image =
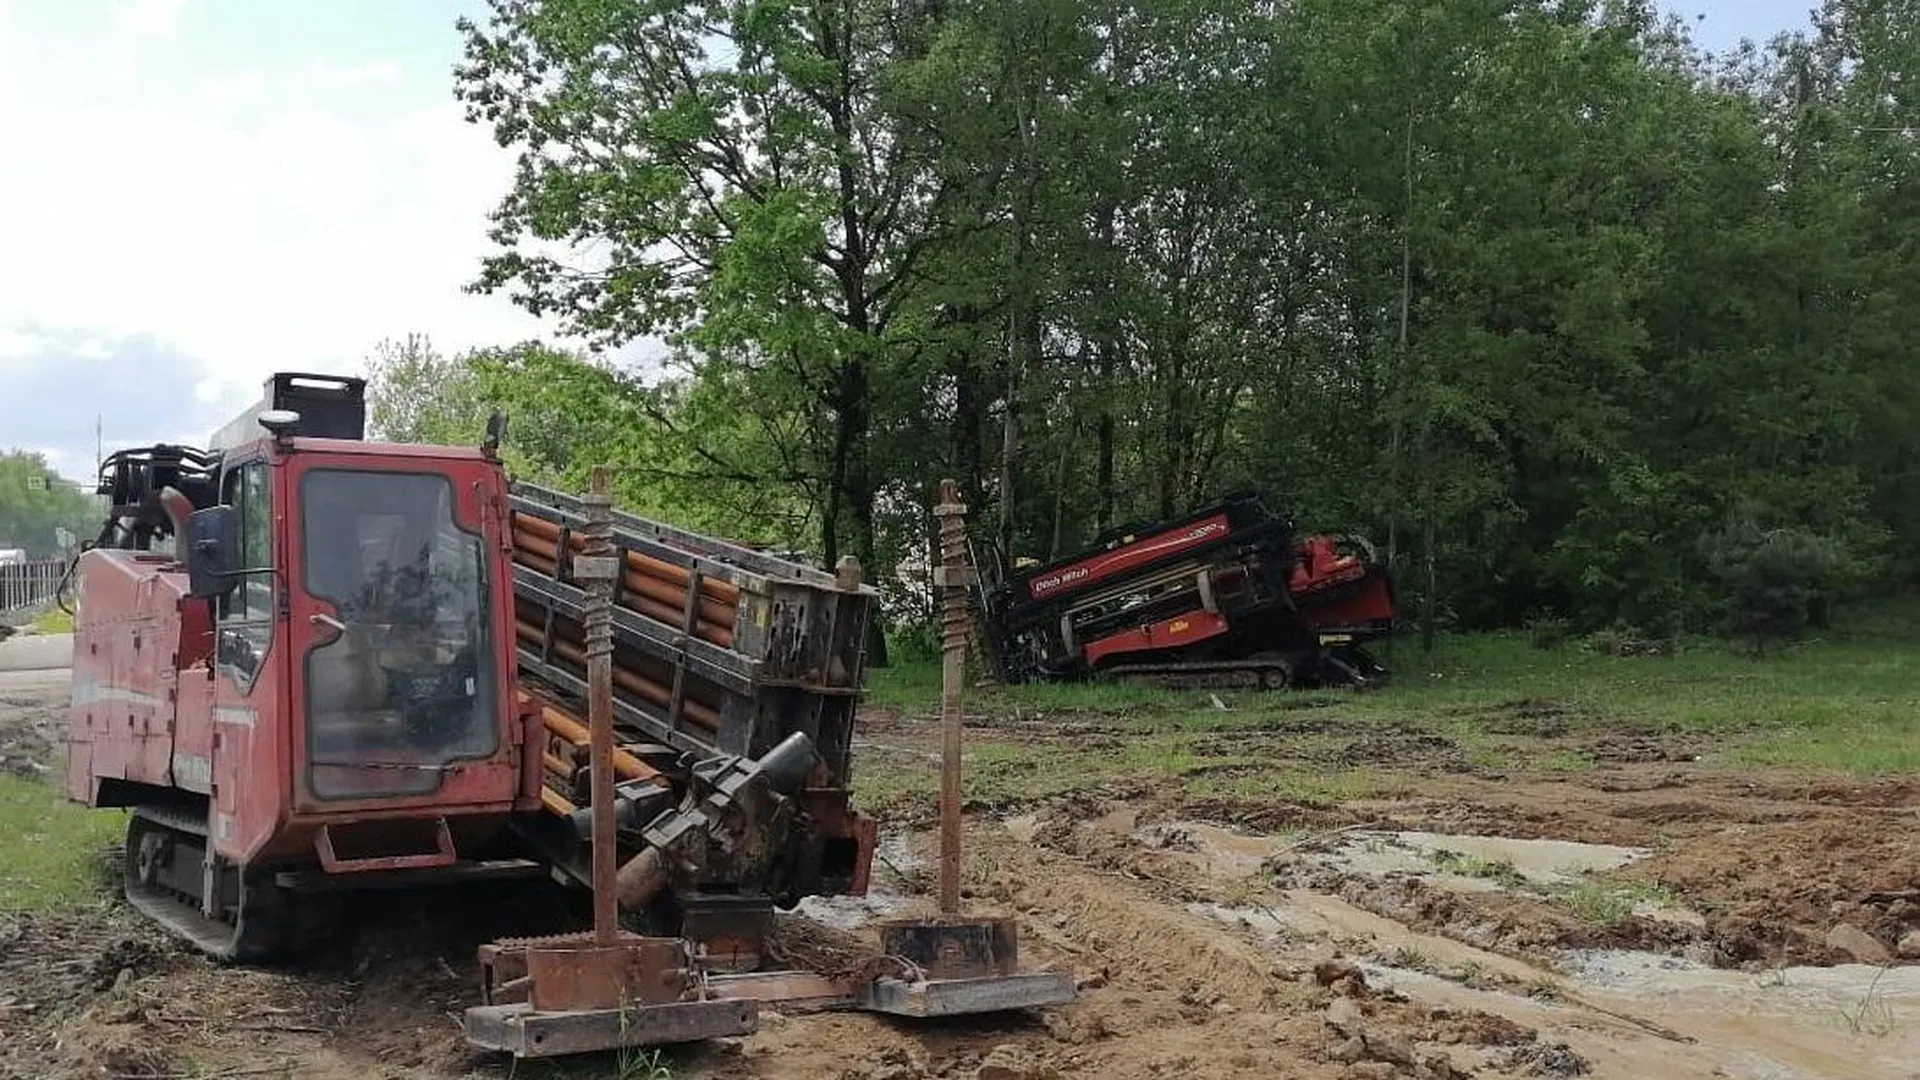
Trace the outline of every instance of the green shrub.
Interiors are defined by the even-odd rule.
[[[1565,644],[1572,632],[1572,625],[1570,619],[1551,613],[1538,613],[1526,619],[1525,628],[1531,645],[1537,649],[1549,650],[1558,648]]]
[[[1788,640],[1809,626],[1826,627],[1837,594],[1855,574],[1856,568],[1840,542],[1800,527],[1762,528],[1750,518],[1742,518],[1705,537],[1702,545],[1707,564],[1720,587],[1724,631],[1731,637],[1750,640],[1756,651],[1763,651],[1768,643]]]
[[[890,659],[895,663],[906,664],[925,663],[938,660],[941,654],[940,625],[934,620],[917,620],[893,626],[887,633],[887,642]]]

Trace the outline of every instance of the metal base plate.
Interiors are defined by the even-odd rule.
[[[749,999],[684,1002],[610,1010],[539,1013],[524,1002],[468,1008],[463,1022],[467,1042],[479,1048],[508,1052],[517,1058],[538,1058],[625,1048],[665,1045],[750,1033],[758,1028],[758,1001]]]
[[[875,980],[862,991],[860,1006],[870,1011],[913,1017],[953,1016],[1016,1010],[1071,1002],[1076,996],[1075,981],[1069,972],[1040,972],[976,978],[909,981],[883,977]]]

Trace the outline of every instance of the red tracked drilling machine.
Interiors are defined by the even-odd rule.
[[[977,598],[986,661],[998,678],[1011,682],[1114,678],[1171,686],[1375,686],[1387,671],[1363,646],[1392,633],[1396,608],[1390,580],[1368,544],[1355,536],[1315,535],[1296,541],[1290,525],[1257,494],[1239,493],[1173,521],[1125,526],[1102,534],[1093,548],[1045,565],[1009,569],[1003,553],[993,552]]]
[[[125,893],[139,910],[222,961],[275,961],[327,940],[339,891],[543,874],[593,890],[589,703],[596,644],[608,658],[600,709],[614,732],[598,753],[611,773],[617,896],[628,926],[656,936],[619,938],[636,969],[614,973],[619,986],[644,985],[661,1023],[581,1028],[578,1012],[541,1010],[542,982],[529,973],[574,945],[556,937],[482,947],[483,1007],[471,1041],[528,1056],[673,1041],[750,1029],[756,999],[896,1010],[870,1000],[873,988],[800,973],[757,973],[772,912],[810,895],[865,892],[876,828],[849,805],[852,728],[874,595],[850,560],[834,575],[508,479],[496,453],[500,425],[474,448],[366,442],[363,380],[283,372],[268,379],[262,402],[216,435],[210,450],[165,445],[117,452],[104,461],[100,488],[113,507],[100,537],[78,558],[68,794],[91,806],[128,808]],[[563,963],[544,985],[547,999],[578,998],[584,969]],[[991,1011],[988,1000],[953,1011]]]

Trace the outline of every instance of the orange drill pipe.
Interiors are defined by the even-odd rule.
[[[550,812],[561,817],[570,817],[578,808],[570,801],[550,788],[542,786],[541,797],[543,806]]]
[[[669,705],[671,698],[670,687],[635,671],[617,666],[614,672],[616,684],[657,705]],[[717,726],[718,710],[697,688],[706,685],[696,678],[691,681],[684,696],[683,705],[690,717],[709,727]],[[557,624],[552,652],[562,659],[574,664],[584,663],[584,651],[576,637],[561,630]],[[517,638],[537,647],[544,646],[545,633],[537,623],[517,618],[515,626]],[[616,665],[621,659],[620,653],[616,652]]]
[[[685,589],[677,590],[657,580],[629,571],[623,575],[624,592],[619,605],[677,629],[684,624]],[[703,598],[696,624],[695,636],[724,648],[732,645],[734,639],[733,620],[737,610]],[[543,574],[552,575],[555,564],[543,551],[552,551],[551,543],[544,548],[522,547],[516,537],[516,560]]]
[[[686,568],[629,550],[624,554],[628,567],[684,589],[692,578]],[[517,512],[512,515],[513,529],[546,541],[547,558],[555,558],[560,526],[533,515]],[[738,605],[740,589],[731,582],[702,577],[701,590],[704,596],[726,605]],[[570,534],[570,547],[578,549],[583,543],[576,534]]]
[[[520,695],[522,700],[539,706],[544,728],[575,746],[584,746],[590,742],[590,734],[584,724],[553,705],[523,690]],[[616,749],[613,755],[613,764],[617,774],[629,779],[658,777],[659,773],[628,752]],[[544,756],[555,756],[547,751]]]
[[[672,696],[670,688],[630,670],[616,667],[612,676],[618,686],[658,706],[670,707]],[[682,708],[684,716],[705,729],[717,730],[719,719],[717,711],[708,704],[688,695],[683,697]],[[583,648],[557,635],[552,645],[552,652],[573,664],[585,665],[585,654]],[[544,635],[540,628],[524,621],[516,621],[516,632],[520,638],[535,644],[543,643]]]
[[[627,589],[679,610],[687,604],[687,588],[684,581],[677,583],[647,571],[647,567],[629,562],[623,579]],[[561,550],[560,540],[550,540],[516,527],[513,536],[513,550],[517,553],[531,553],[541,558],[541,566],[549,573]],[[731,626],[740,608],[735,602],[717,599],[708,588],[701,588],[701,618],[717,626]]]

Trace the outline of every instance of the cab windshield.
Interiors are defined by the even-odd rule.
[[[459,759],[489,756],[496,750],[498,737],[484,547],[480,536],[461,527],[454,517],[454,489],[445,475],[315,468],[301,480],[306,592],[334,612],[314,616],[315,647],[306,654],[310,788],[320,799],[419,794],[438,788],[444,768]]]

